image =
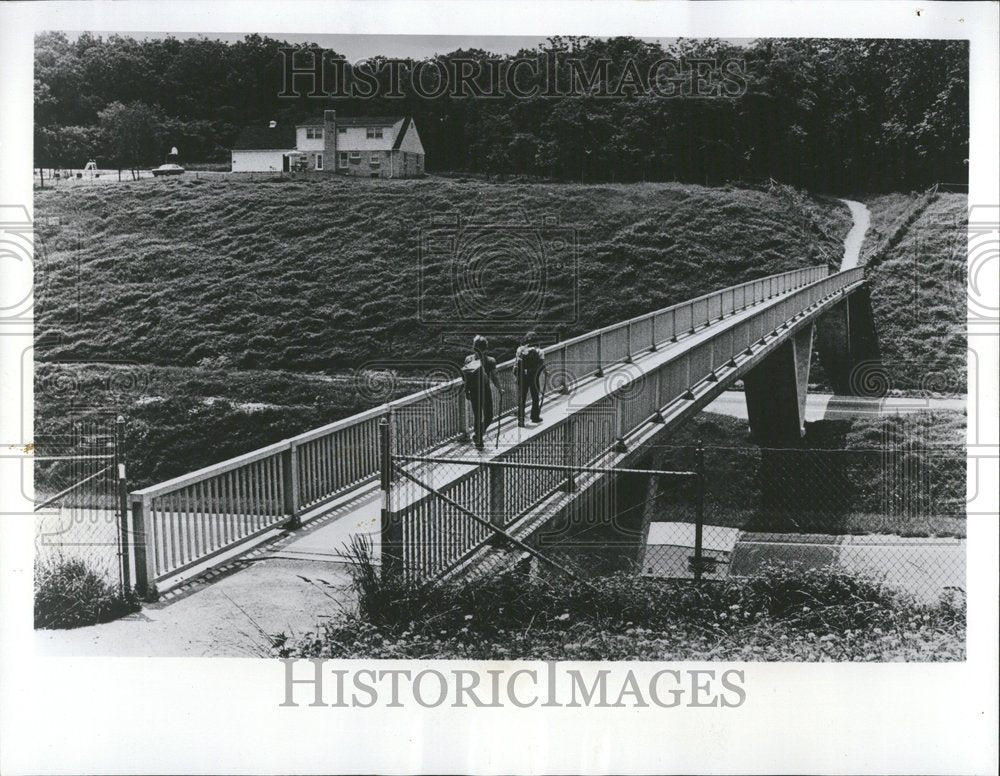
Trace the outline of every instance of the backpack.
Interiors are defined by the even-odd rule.
[[[541,368],[544,361],[544,355],[539,348],[532,346],[522,346],[519,350],[518,356],[520,360],[522,368],[528,371],[535,371]]]
[[[485,373],[484,364],[478,354],[471,354],[466,357],[463,365],[461,369],[466,395],[469,399],[475,394],[481,391],[485,381]]]

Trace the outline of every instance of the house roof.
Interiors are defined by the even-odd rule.
[[[272,128],[265,126],[249,126],[242,129],[233,146],[233,150],[292,150],[296,148],[296,136],[295,127],[291,125],[279,126]]]
[[[391,126],[399,122],[404,120],[404,116],[368,116],[342,117],[338,116],[336,122],[338,126],[347,126],[351,127],[366,126]],[[299,122],[295,125],[299,127],[316,126],[323,126],[324,122],[322,117],[314,117]]]
[[[409,128],[411,121],[410,117],[406,117],[400,130],[397,134],[393,146],[393,150],[399,150],[403,140]]]

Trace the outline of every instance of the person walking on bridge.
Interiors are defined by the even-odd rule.
[[[473,353],[466,356],[462,369],[465,394],[472,406],[473,416],[474,442],[477,449],[484,449],[484,436],[493,419],[494,409],[493,396],[491,384],[500,392],[501,388],[496,373],[496,360],[487,354],[489,343],[485,337],[478,335],[473,340]]]
[[[518,386],[518,427],[525,427],[525,405],[528,394],[531,394],[531,422],[540,423],[542,419],[540,413],[540,378],[545,366],[543,351],[536,346],[535,332],[527,332],[516,352],[515,368]]]

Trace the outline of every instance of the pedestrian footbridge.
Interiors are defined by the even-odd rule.
[[[825,265],[755,279],[564,341],[545,349],[548,374],[542,423],[519,428],[515,416],[516,390],[513,360],[500,365],[499,434],[492,427],[485,450],[477,451],[469,442],[471,418],[459,379],[450,381],[337,422],[131,494],[131,528],[134,533],[136,582],[151,597],[250,549],[287,527],[306,526],[299,537],[283,542],[278,555],[319,561],[343,560],[344,545],[359,534],[368,536],[384,568],[423,578],[466,572],[495,550],[491,525],[524,542],[567,507],[600,512],[602,487],[611,469],[631,466],[651,445],[665,442],[674,428],[738,380],[744,382],[750,428],[758,444],[779,445],[799,438],[804,422],[810,358],[814,345],[837,393],[853,393],[864,366],[879,357],[863,268],[830,273]]]

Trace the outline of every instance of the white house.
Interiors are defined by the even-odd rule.
[[[386,178],[409,178],[422,176],[424,172],[424,150],[414,122],[408,117],[344,117],[338,119],[335,111],[329,110],[322,117],[283,127],[272,121],[268,127],[245,127],[231,151],[231,168],[233,172],[251,172],[313,170],[333,174]]]

